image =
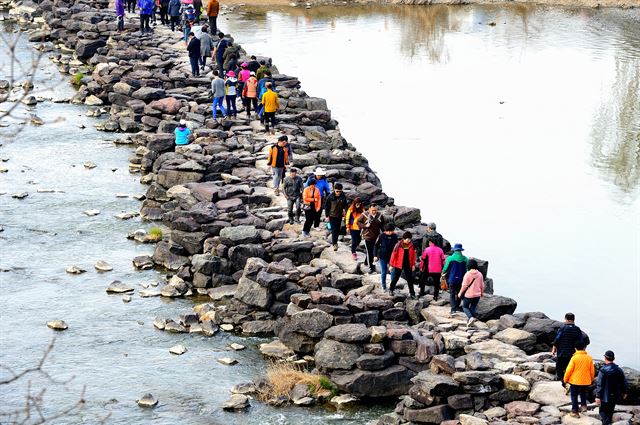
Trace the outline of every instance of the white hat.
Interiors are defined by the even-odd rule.
[[[320,167],[317,167],[314,173],[316,175],[322,176],[326,175],[326,171]]]
[[[180,125],[182,126],[186,126],[187,123],[186,120],[182,119],[180,121]]]

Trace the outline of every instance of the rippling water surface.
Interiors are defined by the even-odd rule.
[[[622,364],[640,367],[639,279],[640,235],[638,192],[640,49],[639,11],[591,10],[524,7],[351,7],[296,9],[249,9],[229,14],[223,24],[249,52],[271,55],[282,72],[299,76],[309,94],[326,97],[345,137],[367,156],[389,193],[401,204],[421,207],[423,219],[437,222],[439,230],[453,242],[463,242],[469,254],[489,259],[498,292],[518,299],[521,310],[542,310],[557,318],[572,309],[591,336],[593,353],[614,348]],[[275,409],[255,403],[247,415],[226,414],[219,409],[231,386],[259,375],[265,366],[257,350],[260,339],[244,339],[222,333],[213,338],[162,333],[151,327],[154,316],[175,316],[193,306],[190,300],[133,299],[129,305],[103,291],[115,278],[136,285],[161,278],[154,272],[134,272],[131,258],[152,252],[152,247],[125,240],[126,233],[150,224],[114,219],[113,214],[137,210],[139,203],[132,198],[115,198],[115,193],[142,194],[146,189],[126,170],[131,148],[114,146],[111,135],[96,132],[85,107],[44,102],[33,110],[48,123],[41,127],[27,126],[14,138],[18,123],[0,129],[6,174],[0,174],[0,282],[0,363],[19,370],[35,363],[54,334],[44,323],[57,318],[66,320],[70,329],[59,334],[46,370],[60,380],[76,376],[66,389],[55,385],[46,393],[49,407],[72,404],[85,384],[87,405],[77,422],[92,423],[110,413],[109,423],[251,423],[255,424],[364,423],[391,407],[337,414],[318,409]],[[24,386],[0,388],[4,409],[23,402]],[[138,409],[133,400],[150,391],[161,400],[155,410]],[[38,87],[50,86],[58,71],[47,62],[38,71]],[[70,97],[74,92],[65,82],[43,96]],[[92,267],[100,258],[114,265],[114,271],[100,275]],[[168,353],[168,348],[180,342],[190,350],[179,358]],[[216,363],[216,357],[238,357],[240,364],[230,368]],[[77,277],[64,272],[73,263],[89,271]],[[225,349],[234,340],[249,347],[237,354]],[[101,209],[99,216],[85,217],[82,210]],[[10,193],[29,192],[25,200],[12,199]],[[27,61],[29,49],[21,42],[19,53]],[[91,171],[82,166],[89,159],[99,166]],[[37,193],[37,188],[61,190],[55,193]]]
[[[222,29],[231,32],[247,51],[271,56],[281,72],[299,77],[309,95],[325,97],[346,139],[363,152],[397,204],[420,207],[424,221],[434,221],[447,239],[465,244],[467,254],[488,259],[498,292],[519,300],[519,311],[541,310],[558,319],[571,310],[591,337],[591,351],[599,356],[606,349],[614,349],[621,363],[640,368],[640,85],[640,10],[566,9],[526,5],[470,6],[352,6],[346,7],[254,9],[229,16]]]

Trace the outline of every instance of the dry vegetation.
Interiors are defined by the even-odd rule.
[[[290,394],[295,385],[300,384],[308,385],[312,394],[319,395],[325,392],[327,396],[334,395],[336,390],[332,383],[325,376],[308,372],[302,366],[287,362],[273,362],[267,365],[267,370],[266,375],[267,385],[259,389],[256,397],[263,402],[273,398],[285,397],[290,399]]]

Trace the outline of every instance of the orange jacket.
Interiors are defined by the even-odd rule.
[[[594,379],[595,373],[594,365],[592,357],[583,350],[578,350],[573,355],[566,369],[564,377],[564,381],[574,385],[591,385]]]
[[[303,194],[303,203],[311,205],[315,201],[315,210],[320,212],[321,208],[321,200],[320,191],[314,186],[309,186],[304,189]]]
[[[207,16],[218,16],[219,12],[219,1],[217,0],[210,0],[208,1],[207,10]]]
[[[269,150],[268,159],[267,157],[267,162],[269,166],[274,167],[276,166],[277,154],[277,145],[273,145]],[[283,146],[284,154],[284,166],[289,165],[288,153],[288,149],[287,146]]]
[[[257,88],[258,83],[257,79],[253,76],[251,76],[245,83],[242,95],[247,98],[256,98],[258,97]]]
[[[356,211],[353,204],[347,211],[345,218],[346,226],[348,230],[360,230],[358,222],[358,218],[364,213]]]

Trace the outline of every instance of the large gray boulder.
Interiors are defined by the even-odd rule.
[[[453,417],[448,406],[449,405],[440,405],[421,409],[405,409],[404,414],[404,420],[414,423],[433,424],[439,424]]]
[[[505,343],[516,346],[520,348],[526,352],[531,352],[536,344],[537,340],[536,336],[529,332],[520,329],[512,328],[507,328],[495,334],[494,338]]]
[[[525,352],[519,348],[494,339],[490,339],[465,346],[464,349],[466,353],[478,352],[484,360],[494,360],[506,362],[507,361],[518,363],[526,361],[527,356]]]
[[[319,309],[309,309],[311,310],[306,310],[296,313],[291,316],[291,329],[296,332],[302,333],[311,337],[321,337],[326,329],[328,329],[333,323],[333,316]]]
[[[323,339],[315,347],[315,365],[322,370],[345,369],[351,369],[355,366],[358,359],[362,354],[362,349],[360,345],[344,343],[328,339]]]
[[[432,396],[445,397],[456,393],[459,387],[459,383],[450,376],[442,374],[434,374],[429,370],[427,371],[423,371],[417,374],[412,380],[421,391]]]
[[[236,290],[235,297],[237,299],[248,305],[267,310],[272,302],[272,295],[268,288],[263,287],[258,283],[243,276],[240,279]]]
[[[244,244],[259,242],[261,240],[259,231],[253,226],[242,225],[240,226],[236,226],[225,228],[221,230],[219,236],[222,243],[230,246]]]
[[[357,369],[347,372],[335,372],[331,374],[331,380],[340,390],[359,397],[386,397],[403,395],[407,393],[411,385],[410,380],[416,373],[400,365],[395,365],[385,369],[374,371],[368,371]]]
[[[541,381],[533,384],[533,385],[529,394],[529,399],[534,402],[544,405],[562,406],[570,403],[570,397],[566,394],[561,382],[559,381]]]
[[[497,295],[486,295],[481,298],[478,304],[476,312],[476,316],[479,320],[484,321],[498,319],[505,314],[511,314],[516,310],[517,302],[510,298]]]
[[[326,330],[324,336],[327,338],[346,343],[368,343],[371,338],[371,333],[364,324],[358,323],[360,324],[346,324],[334,326]]]

